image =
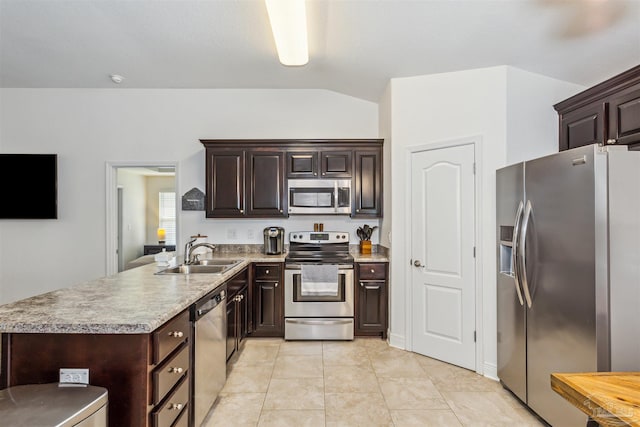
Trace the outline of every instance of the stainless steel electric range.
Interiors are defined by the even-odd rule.
[[[285,340],[352,340],[354,335],[354,281],[353,258],[349,252],[349,232],[314,232],[290,232],[289,239],[290,243],[289,252],[285,260]]]

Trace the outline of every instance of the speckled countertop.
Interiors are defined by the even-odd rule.
[[[154,263],[74,286],[57,290],[0,306],[0,333],[79,333],[102,334],[135,334],[150,333],[253,262],[283,262],[285,255],[268,256],[261,254],[251,253],[249,254],[222,254],[223,257],[240,259],[244,261],[223,274],[155,275],[159,268]]]
[[[79,333],[102,334],[137,334],[150,333],[253,262],[284,262],[286,254],[278,255],[268,255],[252,252],[237,253],[223,252],[216,254],[216,258],[242,259],[241,263],[222,274],[154,275],[160,268],[153,263],[74,286],[57,290],[0,306],[0,333]],[[357,250],[351,250],[355,262],[387,262],[388,258],[384,251],[363,255]]]

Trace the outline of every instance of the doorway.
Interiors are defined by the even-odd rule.
[[[409,274],[410,284],[409,295],[412,351],[475,371],[477,355],[476,340],[476,295],[477,291],[476,240],[476,211],[475,143],[449,145],[415,151],[410,154],[410,177],[411,219],[409,225],[411,263]]]
[[[176,163],[107,163],[106,244],[106,274],[110,275],[154,260],[146,254],[148,248],[158,249],[159,244],[171,248],[178,240],[178,225],[177,168]]]

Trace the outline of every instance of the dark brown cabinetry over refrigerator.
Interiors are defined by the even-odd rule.
[[[554,106],[559,115],[560,134],[559,139],[559,150],[561,151],[595,143],[606,144],[610,145],[615,144],[630,145],[629,150],[640,150],[640,65],[631,69],[567,99]]]
[[[354,336],[380,336],[385,340],[387,335],[388,315],[388,263],[356,263],[355,322]]]
[[[284,306],[283,268],[282,263],[254,263],[253,268],[252,302],[253,308],[253,327],[252,336],[257,337],[284,337]]]

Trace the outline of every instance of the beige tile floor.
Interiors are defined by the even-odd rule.
[[[393,348],[381,339],[357,339],[352,342],[285,341],[278,339],[249,339],[236,362],[229,367],[227,382],[206,424],[207,427],[220,426],[310,426],[433,426],[444,427],[467,426],[539,426],[543,425],[495,381],[480,376],[473,372],[413,353]]]

